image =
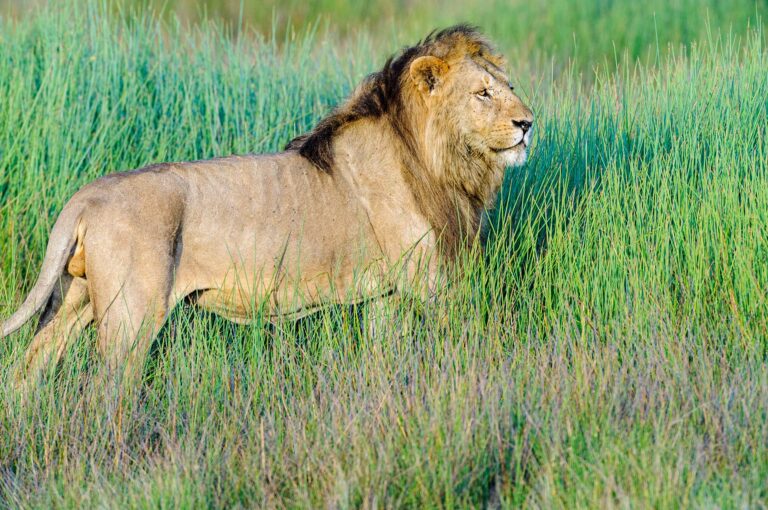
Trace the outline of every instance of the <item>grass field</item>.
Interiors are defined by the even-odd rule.
[[[513,61],[513,82],[537,115],[537,132],[528,165],[509,172],[485,253],[463,253],[466,269],[454,283],[451,299],[393,310],[395,318],[421,312],[424,326],[405,337],[397,333],[397,319],[375,339],[360,333],[359,311],[335,307],[304,321],[238,326],[183,306],[174,311],[147,364],[142,394],[117,421],[106,410],[91,333],[83,335],[24,407],[10,388],[11,369],[29,343],[34,323],[0,343],[0,506],[89,508],[316,507],[765,508],[768,504],[768,56],[760,15],[766,3],[732,2],[726,11],[713,1],[660,3],[656,18],[637,12],[634,1],[594,1],[584,10],[567,10],[568,1],[535,2],[546,14],[526,10],[472,11]],[[274,150],[313,124],[398,46],[378,43],[386,28],[334,37],[333,26],[316,32],[300,29],[293,38],[228,37],[217,22],[189,28],[143,15],[119,17],[81,1],[0,21],[0,318],[10,316],[34,281],[55,216],[75,189],[98,176],[155,162]],[[585,11],[609,13],[591,39]],[[530,27],[520,52],[515,50],[514,27]],[[431,26],[429,18],[418,18],[412,28]],[[702,5],[713,13],[707,26]],[[447,324],[435,319],[447,310]]]

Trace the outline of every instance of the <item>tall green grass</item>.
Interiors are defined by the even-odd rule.
[[[643,2],[631,2],[624,0],[592,0],[576,2],[564,0],[427,0],[416,2],[401,0],[358,2],[351,0],[267,0],[259,2],[243,2],[239,0],[132,0],[134,6],[173,15],[180,13],[188,20],[194,21],[210,17],[223,19],[233,25],[253,26],[263,32],[276,31],[281,34],[290,23],[300,26],[317,21],[330,23],[333,32],[348,36],[361,32],[390,35],[403,44],[421,36],[437,26],[469,21],[482,25],[504,49],[529,58],[531,53],[561,59],[573,58],[588,70],[590,65],[606,58],[613,63],[615,51],[626,51],[633,57],[645,57],[659,45],[663,52],[669,43],[680,43],[706,36],[708,24],[712,30],[741,31],[758,16],[768,16],[768,5],[764,1],[746,0],[647,0]]]
[[[367,309],[333,308],[304,321],[236,326],[183,305],[174,311],[147,364],[142,394],[116,422],[94,377],[99,368],[92,332],[84,335],[23,407],[10,388],[11,371],[31,338],[31,325],[0,344],[0,503],[13,507],[477,507],[765,507],[768,500],[768,358],[766,286],[768,279],[768,61],[762,32],[737,35],[713,35],[687,50],[674,50],[654,66],[623,60],[585,85],[575,70],[550,77],[512,76],[537,115],[536,141],[528,166],[510,171],[495,212],[486,253],[463,253],[465,271],[453,283],[453,293],[432,303],[392,305],[393,323],[374,338],[360,333]],[[3,23],[0,34],[0,317],[8,317],[35,280],[51,225],[66,199],[80,186],[102,174],[162,160],[187,160],[225,154],[274,150],[317,120],[365,74],[382,63],[388,50],[357,45],[342,53],[310,32],[278,47],[270,40],[226,37],[214,24],[192,32],[145,17],[117,20],[81,4]],[[397,321],[417,309],[424,322],[405,337],[398,333]]]
[[[748,26],[755,26],[768,16],[768,4],[763,0],[651,0],[636,2],[625,0],[424,0],[416,2],[409,0],[261,0],[257,2],[238,0],[101,0],[112,12],[154,14],[173,20],[180,16],[184,23],[200,24],[212,19],[226,24],[233,33],[256,31],[274,35],[281,43],[298,28],[317,23],[324,37],[355,45],[359,36],[372,38],[387,47],[412,43],[437,27],[463,22],[479,23],[514,61],[548,63],[562,70],[569,63],[588,75],[595,65],[611,65],[626,54],[632,59],[653,60],[678,44],[706,38],[715,33],[743,33]],[[49,0],[0,0],[0,11],[19,16],[44,6]]]

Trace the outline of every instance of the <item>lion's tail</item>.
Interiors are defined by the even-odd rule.
[[[6,337],[20,328],[47,303],[62,273],[75,244],[77,235],[76,230],[82,212],[84,208],[83,204],[73,200],[65,206],[55,224],[51,233],[41,271],[37,281],[24,302],[13,315],[4,322],[0,331],[0,338]]]

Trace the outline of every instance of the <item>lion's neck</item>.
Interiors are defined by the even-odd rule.
[[[403,191],[412,197],[419,214],[425,219],[439,239],[440,250],[449,261],[454,260],[461,248],[475,242],[480,232],[483,210],[491,204],[495,190],[489,177],[497,174],[471,158],[444,151],[444,157],[430,157],[420,148],[424,145],[384,119],[365,119],[348,126],[337,142],[335,159],[339,165],[336,171],[343,175],[347,171],[357,176],[351,180],[398,186],[398,182],[406,187]],[[398,172],[402,179],[391,179],[391,172]],[[395,190],[390,190],[389,196],[399,196]]]
[[[484,209],[492,204],[495,199],[499,170],[486,167],[485,162],[457,153],[449,141],[443,154],[437,157],[432,154],[426,154],[414,147],[401,152],[402,171],[423,214],[439,237],[443,254],[452,261],[461,248],[470,245],[477,240],[480,233]]]

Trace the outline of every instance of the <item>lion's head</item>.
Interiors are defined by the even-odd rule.
[[[521,165],[526,160],[533,122],[532,112],[513,91],[507,77],[505,60],[474,27],[459,25],[429,35],[417,45],[406,48],[386,62],[381,70],[368,76],[345,101],[311,131],[292,140],[285,149],[296,150],[321,170],[332,173],[334,164],[334,139],[338,133],[364,118],[385,118],[400,142],[402,163],[422,209],[437,230],[454,232],[448,236],[458,239],[477,230],[481,209],[492,202],[502,182],[505,167]],[[456,219],[457,207],[461,218]]]
[[[417,45],[405,49],[398,55],[389,59],[382,70],[368,76],[346,101],[312,131],[293,140],[287,148],[296,149],[323,170],[331,172],[333,162],[331,143],[334,134],[355,120],[369,116],[388,115],[401,135],[412,139],[430,161],[424,163],[438,166],[447,162],[434,160],[447,156],[455,157],[457,151],[462,159],[481,161],[493,167],[515,166],[525,163],[534,115],[513,91],[507,76],[505,59],[494,51],[490,43],[473,27],[458,25],[430,35]]]
[[[445,145],[441,150],[471,163],[478,159],[493,167],[516,166],[525,162],[530,141],[533,114],[514,92],[506,73],[506,63],[476,31],[460,25],[440,33],[430,43],[423,46],[420,52],[425,54],[414,58],[408,66],[408,74],[414,90],[410,95],[412,109],[422,109],[425,147],[435,147],[438,140]]]

